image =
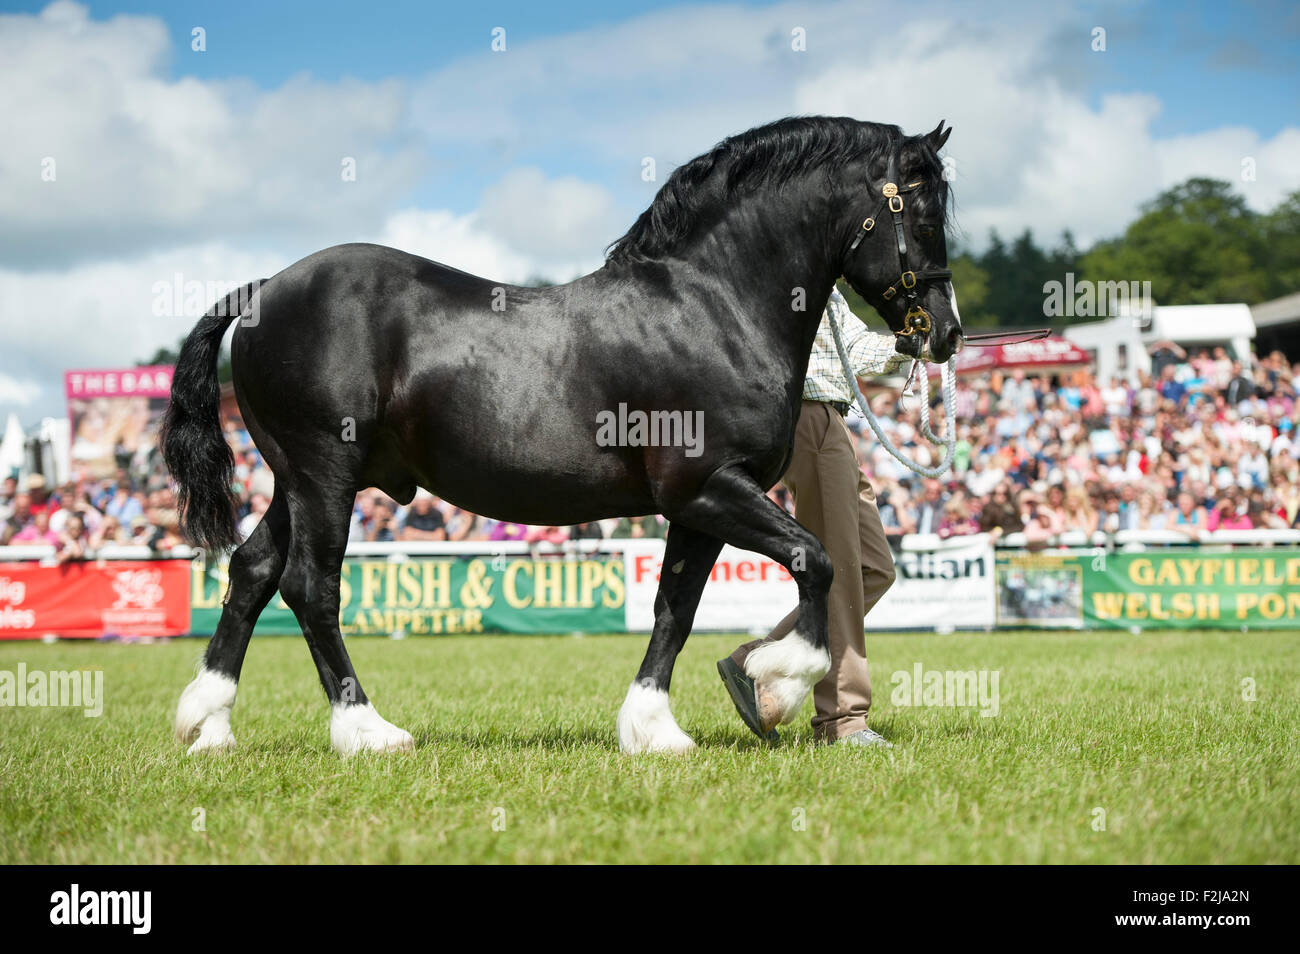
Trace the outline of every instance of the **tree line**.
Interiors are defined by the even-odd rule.
[[[1162,304],[1257,303],[1300,290],[1300,191],[1292,193],[1269,213],[1253,212],[1227,181],[1193,177],[1161,194],[1141,207],[1139,216],[1117,237],[1099,241],[1086,251],[1080,251],[1068,230],[1050,247],[1040,247],[1030,228],[1009,242],[993,230],[982,253],[959,248],[949,257],[964,325],[971,327],[1042,325],[1044,321],[1045,282],[1063,282],[1066,272],[1073,272],[1077,281],[1151,282],[1153,299]]]

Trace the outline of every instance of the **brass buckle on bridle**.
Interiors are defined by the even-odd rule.
[[[931,329],[931,317],[922,307],[913,305],[905,315],[903,328],[895,333],[896,336],[906,337],[918,333],[928,334]],[[915,326],[913,322],[913,318],[917,319]]]

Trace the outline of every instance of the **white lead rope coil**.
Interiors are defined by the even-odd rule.
[[[841,337],[841,332],[835,317],[832,313],[829,317],[834,341],[845,375],[849,382],[858,406],[881,445],[904,466],[921,476],[939,478],[951,468],[955,455],[955,356],[943,366],[941,387],[946,419],[946,438],[938,437],[931,431],[928,377],[924,361],[915,362],[921,396],[921,434],[934,446],[946,445],[945,457],[937,468],[925,467],[906,458],[888,439],[861,392]]]

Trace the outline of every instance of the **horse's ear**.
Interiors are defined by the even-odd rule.
[[[942,119],[938,126],[930,133],[926,136],[926,140],[936,154],[942,148],[948,139],[952,131],[952,127],[944,128],[944,122]]]

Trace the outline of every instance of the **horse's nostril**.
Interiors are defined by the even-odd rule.
[[[947,338],[947,342],[951,353],[954,354],[960,353],[964,347],[964,336],[959,328],[954,328],[949,331]]]

